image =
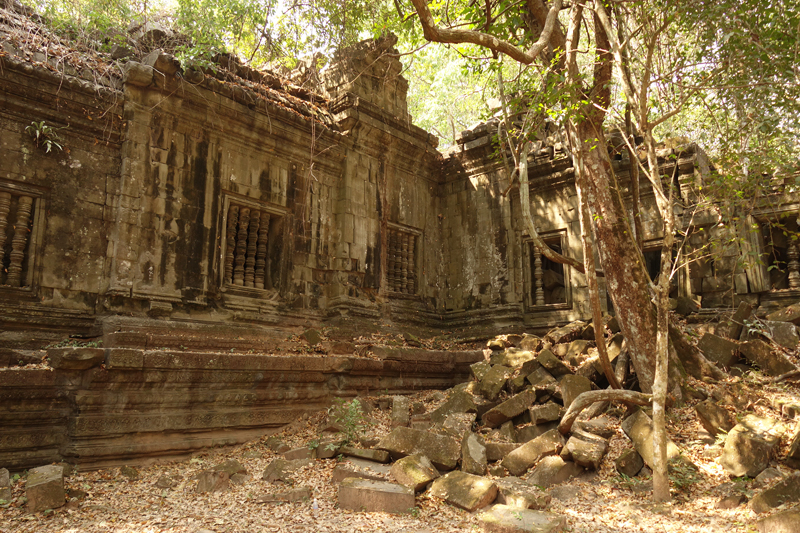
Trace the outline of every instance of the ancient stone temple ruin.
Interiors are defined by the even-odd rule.
[[[44,33],[31,33],[28,43],[12,38],[11,28],[33,22],[4,9],[0,81],[0,340],[0,366],[47,354],[52,368],[0,373],[0,465],[25,467],[62,458],[98,465],[154,455],[179,455],[203,446],[239,442],[328,404],[332,395],[449,387],[466,379],[469,364],[483,358],[482,352],[375,352],[378,358],[353,358],[358,331],[389,322],[446,331],[470,328],[474,337],[499,328],[536,330],[590,317],[583,275],[543,258],[523,227],[516,190],[504,195],[509,183],[486,123],[462,133],[457,145],[441,154],[436,138],[414,125],[405,105],[408,86],[390,36],[341,51],[311,86],[252,69],[229,57],[220,57],[216,71],[192,70],[158,48],[157,35],[143,53],[71,54]],[[751,250],[766,259],[742,264],[736,251],[681,271],[675,293],[693,297],[706,309],[729,307],[743,299],[762,306],[799,295],[797,246],[754,232],[747,238]],[[553,131],[546,131],[530,165],[531,211],[546,243],[578,259],[582,255],[571,158]],[[686,201],[703,181],[709,163],[697,145],[686,145],[661,152],[665,174],[674,176]],[[341,336],[328,343],[326,357],[285,357],[289,334],[310,326],[332,326]],[[650,191],[642,192],[645,261],[652,273],[658,270],[661,225]],[[798,205],[779,188],[752,222],[787,215],[794,228]],[[613,161],[623,190],[627,187],[628,160]],[[51,348],[68,338],[83,350]],[[690,222],[700,228],[715,222],[701,217]],[[789,266],[768,271],[770,262]]]

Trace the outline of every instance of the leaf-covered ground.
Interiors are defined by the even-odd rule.
[[[294,486],[310,487],[319,507],[315,512],[312,500],[295,503],[265,504],[256,502],[259,495],[284,491],[291,487],[281,482],[269,483],[261,480],[261,473],[277,455],[266,446],[267,436],[238,447],[206,451],[186,461],[138,467],[140,477],[133,481],[121,474],[118,468],[71,474],[66,483],[76,497],[63,508],[33,515],[26,512],[24,504],[24,476],[13,483],[12,502],[0,511],[0,533],[23,532],[144,532],[220,533],[225,532],[443,532],[481,531],[481,525],[474,515],[422,494],[417,497],[417,507],[405,516],[340,510],[337,505],[337,488],[329,480],[338,459],[318,460],[294,474]],[[553,498],[549,510],[566,516],[569,532],[669,532],[750,531],[757,516],[744,505],[728,510],[714,508],[720,497],[740,490],[747,495],[758,489],[754,480],[731,480],[718,463],[722,440],[715,443],[701,428],[691,406],[671,410],[669,423],[671,436],[701,471],[698,479],[676,479],[673,504],[657,506],[651,503],[649,475],[626,480],[615,472],[614,461],[630,443],[618,427],[600,471],[549,489]],[[229,459],[237,459],[248,469],[249,477],[242,485],[233,485],[225,492],[198,494],[194,474]],[[758,380],[732,378],[752,399],[745,410],[780,418],[780,414],[773,406],[777,397],[800,401],[797,388],[789,385],[765,385]],[[275,434],[291,447],[307,446],[319,437],[318,431],[327,413],[316,413]],[[389,413],[376,408],[367,415],[372,424],[367,432],[375,437],[389,432]],[[429,411],[442,401],[442,394],[430,391],[416,395],[414,401],[423,401]],[[174,489],[157,488],[156,481],[164,475],[180,480]],[[792,471],[776,460],[773,464],[785,473]],[[708,388],[707,384],[695,382],[696,388]],[[779,458],[785,453],[786,437]],[[370,398],[372,404],[378,405],[378,398]]]

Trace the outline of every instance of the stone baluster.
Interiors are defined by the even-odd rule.
[[[401,292],[408,293],[408,241],[409,235],[404,233],[405,234],[401,234],[401,269],[400,276]]]
[[[389,290],[396,291],[395,282],[395,277],[396,261],[395,257],[396,245],[396,233],[390,229],[388,232],[387,269],[387,279]]]
[[[257,238],[257,247],[255,267],[255,278],[254,283],[256,288],[261,289],[265,289],[265,276],[268,238],[269,232],[270,214],[262,211]]]
[[[11,195],[7,192],[0,192],[0,283],[2,283],[2,267],[4,258],[5,244],[7,236],[6,232],[8,224],[8,218],[10,210]]]
[[[246,258],[248,230],[250,219],[250,209],[244,207],[240,209],[239,225],[236,244],[234,268],[233,281],[235,285],[244,286],[244,274]]]
[[[22,279],[22,264],[25,257],[25,250],[28,239],[30,217],[33,199],[28,196],[20,196],[17,206],[17,215],[12,242],[12,250],[10,254],[10,262],[8,270],[7,284],[13,287],[20,287]]]
[[[261,215],[260,211],[253,211],[251,215],[246,253],[244,284],[245,287],[254,287],[255,275],[255,267],[257,251],[257,241]]]
[[[800,254],[797,243],[793,243],[789,245],[787,254],[789,259],[788,266],[788,281],[789,289],[795,290],[800,288],[800,261],[798,261]]]
[[[239,214],[239,206],[231,205],[228,213],[226,231],[226,250],[224,268],[224,282],[227,284],[232,284],[233,280],[234,260],[236,244],[236,232]]]
[[[409,235],[408,262],[408,294],[416,294],[416,270],[415,253],[416,235]]]
[[[541,252],[537,246],[533,246],[534,258],[534,276],[535,282],[534,297],[535,305],[540,306],[545,305],[543,286],[543,280],[542,259]]]

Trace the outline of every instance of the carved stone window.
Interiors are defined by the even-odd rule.
[[[419,233],[396,227],[389,227],[387,242],[387,282],[389,291],[402,294],[416,295],[418,290],[417,259],[417,249]]]
[[[34,284],[36,258],[43,226],[43,200],[38,191],[7,187],[0,183],[0,288],[30,289]]]
[[[525,253],[525,263],[528,267],[525,273],[527,290],[525,297],[528,308],[566,309],[571,307],[571,298],[569,276],[569,269],[562,264],[556,263],[547,259],[533,242],[528,240],[524,249]],[[542,239],[556,252],[563,254],[566,246],[566,233],[562,232],[542,235]]]
[[[222,242],[222,287],[264,290],[270,291],[276,288],[278,281],[274,276],[280,248],[278,241],[283,221],[283,214],[270,207],[250,201],[226,198]]]

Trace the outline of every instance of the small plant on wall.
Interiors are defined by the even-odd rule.
[[[47,124],[43,121],[38,122],[34,121],[24,129],[32,138],[36,146],[45,150],[45,153],[49,153],[54,150],[59,151],[63,151],[63,141],[57,131],[65,128],[56,128]]]

